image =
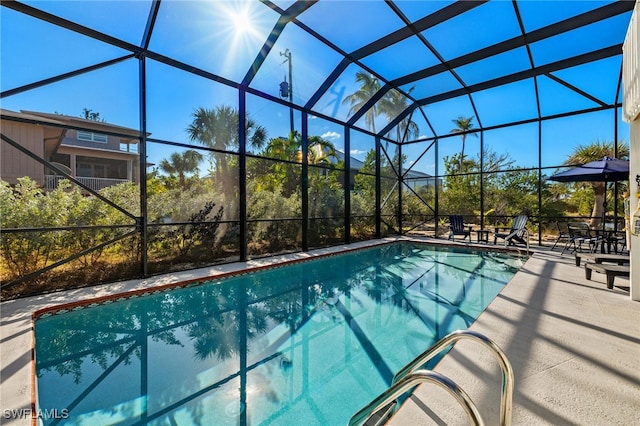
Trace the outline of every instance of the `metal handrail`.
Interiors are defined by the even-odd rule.
[[[491,350],[500,365],[502,372],[500,419],[500,426],[509,426],[511,423],[514,380],[514,373],[511,365],[503,351],[491,340],[485,336],[477,332],[469,330],[457,330],[444,337],[434,345],[416,358],[399,371],[393,378],[392,385],[400,381],[405,377],[411,374],[441,352],[450,345],[461,339],[470,339],[483,344]]]
[[[384,392],[355,414],[351,418],[349,422],[349,426],[359,426],[363,425],[379,410],[386,405],[393,402],[408,390],[422,383],[429,382],[440,386],[451,394],[463,407],[471,423],[478,426],[484,426],[484,423],[477,408],[465,391],[447,377],[433,371],[427,370],[417,370],[399,380]]]
[[[484,425],[483,421],[476,407],[466,393],[456,384],[445,376],[430,370],[418,369],[458,340],[470,339],[483,344],[490,349],[501,366],[502,374],[500,420],[500,426],[511,426],[514,379],[513,369],[505,354],[492,340],[477,332],[469,330],[457,330],[446,336],[405,366],[394,376],[391,386],[384,392],[350,418],[349,426],[362,425],[385,406],[395,401],[398,397],[418,383],[429,382],[437,384],[449,391],[463,407],[471,423],[475,425]],[[396,411],[397,406],[388,411],[392,414]]]

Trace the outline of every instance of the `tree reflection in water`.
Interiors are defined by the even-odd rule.
[[[356,409],[378,392],[374,387],[390,381],[393,373],[412,358],[402,359],[398,353],[422,351],[428,346],[398,352],[397,342],[411,342],[414,336],[435,341],[460,324],[469,325],[475,317],[462,306],[467,294],[476,292],[479,277],[494,288],[487,304],[515,271],[517,262],[472,254],[478,260],[469,262],[470,253],[457,253],[410,244],[394,244],[361,251],[351,256],[336,256],[235,276],[201,285],[175,289],[58,314],[36,320],[36,364],[40,409],[68,408],[72,415],[95,420],[127,417],[124,423],[162,424],[168,421],[206,424],[222,410],[230,415],[230,424],[249,424],[248,409],[260,410],[271,404],[264,414],[252,411],[251,418],[277,421],[287,409],[301,403],[316,405],[314,394],[325,381],[356,369],[349,360],[368,358],[377,374],[354,371],[350,375],[362,376],[362,398],[349,403]],[[377,333],[383,333],[381,326],[400,323],[416,322],[405,330],[394,325],[393,339],[383,344],[375,340]],[[446,265],[446,257],[467,257],[465,262]],[[315,376],[325,370],[334,376],[322,379]],[[497,275],[485,276],[486,263]],[[314,422],[329,418],[316,413]],[[438,292],[438,286],[447,288],[448,292]],[[319,359],[322,351],[330,359]],[[59,424],[55,418],[46,424]]]

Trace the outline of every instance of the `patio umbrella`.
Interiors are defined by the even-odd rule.
[[[629,179],[629,161],[604,156],[603,160],[596,160],[556,174],[548,178],[551,180],[561,182],[582,182],[586,181],[595,182],[614,182]]]
[[[547,179],[560,182],[604,182],[604,183],[620,181],[629,179],[629,161],[605,156],[603,159],[590,162],[556,174]],[[603,206],[604,206],[603,212],[602,225],[604,227],[606,211],[606,194],[605,194]]]

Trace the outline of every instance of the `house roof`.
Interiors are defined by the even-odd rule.
[[[58,125],[62,124],[61,120],[57,120],[52,118],[48,118],[23,111],[19,112],[9,110],[5,109],[0,109],[0,116],[5,117],[17,119],[36,121],[43,123]]]
[[[350,165],[352,170],[359,170],[364,164],[363,162],[357,159],[352,156],[350,156]],[[336,153],[337,157],[337,161],[344,161],[345,159],[345,154],[342,152],[337,150]]]
[[[29,115],[54,120],[71,127],[77,127],[85,129],[108,133],[115,133],[121,136],[125,135],[130,136],[137,142],[137,138],[139,138],[140,134],[139,130],[113,124],[102,121],[93,120],[61,114],[54,114],[32,111],[20,111]]]
[[[432,179],[433,177],[432,175],[416,170],[409,170],[406,174],[406,178],[411,179]],[[351,156],[350,159],[350,166],[351,170],[358,170],[362,168],[364,164],[363,162]],[[337,161],[344,161],[345,157],[344,153],[340,151],[336,151],[337,153]]]
[[[85,130],[111,134],[125,138],[132,144],[138,142],[140,134],[139,130],[103,122],[61,114],[56,114],[33,111],[28,111],[22,110],[18,112],[5,109],[0,109],[0,116],[14,119],[41,124],[49,124],[57,127],[72,128],[80,130]]]

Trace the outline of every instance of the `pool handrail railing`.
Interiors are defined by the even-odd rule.
[[[404,392],[396,393],[400,389],[408,390],[411,386],[406,386],[407,382],[415,384],[428,381],[444,387],[460,402],[472,423],[480,426],[484,423],[478,413],[476,417],[477,409],[466,393],[451,380],[439,374],[436,376],[423,374],[426,371],[433,372],[429,370],[418,370],[424,365],[451,345],[459,340],[468,339],[475,341],[484,345],[493,353],[501,368],[502,374],[500,417],[500,426],[511,426],[514,380],[514,373],[511,364],[503,351],[490,339],[480,333],[469,330],[457,330],[447,335],[397,372],[392,381],[391,387],[353,416],[349,422],[349,426],[362,425],[385,405],[393,401]],[[397,406],[391,413],[396,412]]]
[[[394,403],[396,399],[410,389],[422,383],[428,382],[438,385],[449,392],[460,404],[463,408],[469,420],[473,425],[480,426],[484,426],[484,423],[477,408],[467,393],[454,382],[445,376],[430,370],[422,369],[413,372],[403,377],[384,392],[377,397],[366,406],[352,416],[349,422],[349,426],[359,426],[363,425],[379,410],[389,404]],[[388,418],[383,418],[382,420],[388,420]]]

